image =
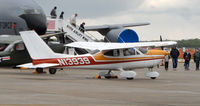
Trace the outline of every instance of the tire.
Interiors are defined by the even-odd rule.
[[[156,79],[156,77],[151,77],[151,79]]]
[[[107,79],[111,79],[113,77],[111,76],[103,76]]]
[[[43,68],[36,68],[36,71],[39,73],[43,73]]]
[[[133,80],[135,78],[131,77],[133,78],[127,78],[127,80]]]
[[[54,68],[49,68],[49,72],[50,74],[54,74],[58,71]]]

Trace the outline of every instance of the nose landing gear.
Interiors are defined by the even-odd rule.
[[[153,68],[149,68],[149,72],[146,73],[146,77],[148,77],[152,79],[157,79],[155,78],[159,77],[159,73],[155,71],[153,71]]]

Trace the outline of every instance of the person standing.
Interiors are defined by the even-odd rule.
[[[76,18],[78,15],[76,12],[75,14],[71,16],[70,20],[70,24],[74,26],[75,28],[76,26]]]
[[[185,69],[185,70],[189,70],[189,66],[191,57],[191,55],[188,49],[187,49],[183,56],[183,57],[185,61],[185,65],[184,63]]]
[[[60,19],[64,19],[64,15],[63,17],[64,13],[63,11],[62,11],[59,17]]]
[[[84,22],[80,25],[79,30],[84,33],[85,32],[85,28],[84,25],[85,27],[85,22]]]
[[[52,16],[50,17],[54,19],[57,18],[56,9],[58,8],[55,6],[52,10],[50,14]]]
[[[175,72],[178,64],[177,61],[178,63],[178,58],[180,54],[177,48],[175,47],[177,46],[174,46],[171,51],[170,54],[172,58],[173,68],[173,69]]]
[[[167,54],[164,58],[165,66],[165,70],[168,71],[168,68],[170,56],[168,55]]]
[[[194,55],[193,54],[194,60],[194,61],[196,64],[196,71],[200,70],[199,69],[200,54],[199,49],[196,49]]]

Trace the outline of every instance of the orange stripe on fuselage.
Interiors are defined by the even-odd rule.
[[[154,55],[147,57],[133,57],[135,58],[131,57],[133,58],[127,57],[120,58],[110,57],[106,57],[102,54],[104,54],[104,52],[100,52],[96,54],[92,57],[94,57],[96,61],[116,61],[120,60],[118,61],[123,60],[142,60],[149,59],[160,58],[164,58],[164,56],[152,56]]]

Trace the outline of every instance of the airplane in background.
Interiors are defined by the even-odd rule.
[[[33,0],[0,0],[0,35],[8,35],[6,36],[13,35],[19,35],[19,32],[22,31],[30,30],[34,30],[40,35],[45,34],[47,29],[47,21],[46,16],[44,12],[40,6]]]
[[[129,71],[130,69],[145,68],[152,68],[160,63],[164,57],[164,56],[169,54],[168,52],[160,50],[155,50],[157,51],[152,50],[148,51],[145,49],[139,48],[141,47],[156,46],[165,46],[174,45],[177,43],[172,41],[164,42],[152,42],[130,43],[113,43],[91,42],[74,42],[66,45],[66,46],[93,50],[90,53],[82,55],[71,55],[54,53],[38,35],[33,31],[22,31],[24,32],[20,32],[20,34],[32,59],[33,61],[32,63],[22,64],[24,65],[19,65],[16,67],[33,68],[37,70],[37,72],[43,72],[44,67],[45,68],[49,68],[49,73],[51,74],[55,74],[57,69],[62,68],[73,68],[80,69],[78,68],[87,69],[91,69],[110,70],[108,71],[102,71],[100,72],[98,77],[112,78],[112,71],[116,71],[114,70],[120,71],[120,72],[119,78],[134,79],[136,75],[137,74],[133,71]],[[152,79],[158,78],[159,74],[159,73],[151,70],[145,74]],[[30,41],[34,40],[34,42]]]
[[[0,38],[0,67],[5,66],[10,66],[15,67],[16,65],[23,64],[29,62],[33,61],[32,60],[25,46],[21,37],[22,36],[5,36]],[[41,38],[45,40],[45,41],[48,45],[54,52],[61,53],[65,50],[64,44],[50,41],[48,38],[55,36],[60,36],[60,34],[65,34],[63,33],[54,33],[52,34],[40,35]],[[30,41],[33,42],[35,41]],[[46,40],[47,39],[49,40]]]

